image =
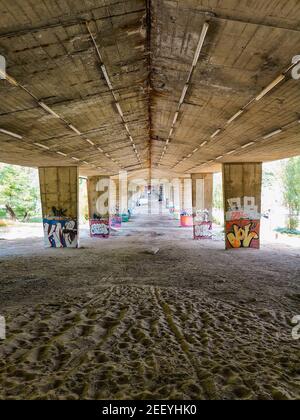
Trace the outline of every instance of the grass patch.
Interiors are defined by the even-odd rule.
[[[31,218],[28,222],[29,223],[42,223],[43,221],[42,217],[35,217]]]

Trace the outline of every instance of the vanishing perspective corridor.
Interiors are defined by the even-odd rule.
[[[198,400],[300,400],[300,19],[300,0],[0,0],[0,399],[98,400],[91,418],[100,416],[113,399],[146,415],[147,400],[195,400],[196,416],[201,415]],[[165,404],[158,401],[158,411]]]

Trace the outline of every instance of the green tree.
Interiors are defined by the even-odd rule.
[[[216,174],[215,173],[214,178],[213,199],[213,207],[217,209],[222,210],[223,208],[223,195],[222,178],[221,174]]]
[[[269,189],[267,188],[272,188],[276,182],[276,176],[274,172],[272,171],[263,171],[263,175],[262,179],[263,187]]]
[[[288,225],[288,229],[297,229],[299,223],[300,207],[300,157],[296,157],[288,160],[283,169],[283,176],[284,198],[285,204],[289,211]]]
[[[39,203],[39,195],[37,186],[34,178],[35,175],[32,169],[19,167],[10,165],[0,165],[0,206],[4,206],[9,217],[13,220],[27,221],[32,216],[37,214]]]

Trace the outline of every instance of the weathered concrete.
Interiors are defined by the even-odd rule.
[[[116,174],[120,170],[137,171],[157,168],[180,173],[212,172],[221,169],[221,162],[258,162],[283,158],[300,154],[298,112],[300,97],[299,81],[293,78],[290,67],[293,58],[299,54],[300,33],[299,28],[300,6],[297,0],[260,2],[245,0],[232,0],[200,2],[196,0],[178,1],[156,0],[149,1],[141,0],[92,0],[88,2],[62,0],[50,10],[44,0],[23,1],[22,8],[15,8],[14,2],[5,1],[5,13],[1,14],[0,53],[6,58],[8,78],[0,81],[1,106],[0,117],[0,161],[31,166],[79,166],[82,175]],[[257,100],[264,88],[277,80],[281,74],[282,80],[264,96]],[[204,26],[208,25],[202,44],[199,44]],[[276,130],[276,135],[264,138]],[[201,45],[199,57],[195,54]]]
[[[43,220],[45,239],[45,246],[48,247],[62,248],[66,247],[77,248],[79,243],[78,239],[79,207],[79,188],[78,167],[61,167],[49,168],[39,168],[40,187],[41,193]]]

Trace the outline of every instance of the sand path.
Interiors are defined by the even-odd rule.
[[[54,251],[41,249],[41,240],[5,242],[0,244],[1,295],[0,300],[0,313],[7,317],[8,331],[7,341],[0,342],[0,398],[95,399],[174,399],[296,399],[300,397],[300,341],[293,341],[291,334],[291,317],[300,311],[299,265],[299,251],[287,248],[268,248],[258,252],[246,251],[241,254],[223,252],[222,243],[196,243],[190,240],[188,232],[176,228],[173,222],[165,220],[161,230],[155,221],[137,219],[120,237],[100,242],[83,237],[83,250]],[[151,251],[156,247],[161,249],[156,255]]]

